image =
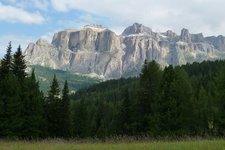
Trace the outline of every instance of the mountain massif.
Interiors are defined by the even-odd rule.
[[[174,32],[169,30],[165,32],[154,32],[150,28],[138,23],[134,23],[133,25],[126,28],[121,35],[118,35],[112,31],[99,25],[88,25],[79,30],[65,30],[55,33],[51,43],[40,38],[36,43],[30,43],[24,52],[25,58],[29,65],[39,65],[47,67],[69,71],[73,73],[98,77],[105,79],[112,79],[131,76],[137,76],[140,72],[145,59],[149,61],[155,60],[162,66],[173,65],[173,66],[196,62],[200,62],[204,60],[210,60],[225,59],[225,36],[218,36],[204,37],[202,33],[196,34],[190,34],[187,29],[182,29],[180,35],[178,35]]]

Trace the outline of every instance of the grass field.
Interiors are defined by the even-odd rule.
[[[0,141],[0,150],[225,150],[225,140],[198,140],[187,141],[159,142],[119,142],[115,143],[111,142],[76,142],[72,141],[52,140],[47,140],[38,142],[18,141]]]

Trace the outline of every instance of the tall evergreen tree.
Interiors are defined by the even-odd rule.
[[[9,44],[6,50],[6,53],[1,62],[0,71],[0,80],[4,80],[7,75],[8,77],[8,75],[12,70],[12,54],[11,56],[12,49],[11,42],[9,42]]]
[[[120,108],[119,116],[118,117],[119,121],[118,121],[120,133],[124,135],[128,135],[132,134],[132,106],[131,101],[129,95],[128,88],[127,88],[122,92],[123,94],[124,100],[123,98],[122,104]]]
[[[10,137],[15,136],[19,136],[19,131],[22,124],[21,116],[22,106],[20,96],[21,89],[17,79],[12,73],[12,58],[11,53],[12,49],[11,42],[9,42],[9,44],[7,48],[6,53],[4,57],[1,62],[0,71],[0,101],[1,107],[0,118],[1,122],[0,127],[0,132],[1,136]]]
[[[177,67],[174,69],[175,73],[175,79],[171,88],[173,88],[172,90],[174,94],[173,95],[176,101],[176,104],[175,109],[177,109],[176,112],[176,116],[172,116],[174,117],[174,122],[176,122],[175,128],[176,127],[174,132],[177,132],[178,135],[185,134],[191,134],[190,131],[191,130],[193,126],[191,126],[194,117],[193,108],[193,96],[191,84],[187,74],[182,68],[178,67]]]
[[[12,73],[9,73],[1,83],[1,105],[2,107],[0,109],[2,110],[0,118],[0,136],[3,137],[19,137],[20,135],[20,130],[22,126],[22,121],[21,116],[22,108],[20,98],[20,92],[21,92],[19,84],[16,78],[15,77]]]
[[[221,68],[221,72],[220,70],[217,76],[217,80],[216,84],[217,82],[218,98],[218,103],[217,101],[218,105],[219,113],[218,119],[219,133],[221,135],[225,135],[225,68],[224,65],[222,70]]]
[[[31,76],[27,79],[26,86],[27,84],[26,93],[25,95],[28,97],[24,99],[23,104],[24,102],[23,118],[24,122],[23,123],[23,127],[21,130],[21,136],[28,138],[36,138],[41,137],[45,134],[43,132],[45,131],[43,127],[44,125],[45,127],[45,123],[43,115],[44,111],[44,102],[43,95],[40,91],[39,89],[39,85],[36,79],[34,72],[34,70],[32,70],[32,73]]]
[[[202,135],[206,135],[208,130],[208,126],[211,120],[210,118],[212,117],[210,117],[211,115],[207,112],[211,110],[208,108],[208,104],[210,96],[207,93],[204,87],[202,85],[199,91],[198,98],[196,104],[197,108],[196,106],[196,118],[198,121],[196,125],[198,126],[196,127],[198,132],[198,134]]]
[[[48,93],[48,97],[50,102],[54,102],[54,100],[58,100],[56,99],[60,98],[60,91],[59,84],[56,78],[56,75],[54,75],[52,83],[50,87],[50,89]]]
[[[63,135],[61,135],[62,119],[61,107],[60,90],[59,85],[55,75],[54,76],[48,95],[46,102],[46,107],[45,107],[47,114],[46,118],[47,120],[48,132],[49,136],[54,137],[59,137]]]
[[[87,129],[88,131],[87,126],[88,126],[87,117],[87,107],[84,99],[82,99],[80,100],[75,102],[73,108],[74,112],[73,110],[73,135],[76,137],[82,138],[86,136],[87,136]]]
[[[67,81],[66,79],[62,93],[62,120],[63,118],[62,123],[62,133],[63,137],[67,137],[71,136],[72,130],[72,126],[71,122],[72,124],[71,115],[70,105],[69,90]]]
[[[162,98],[161,96],[160,114],[160,124],[159,124],[163,134],[165,134],[176,128],[176,121],[174,120],[177,116],[177,102],[175,97],[174,96],[174,87],[175,73],[173,68],[170,64],[170,66],[165,68],[164,71],[162,79],[161,88],[161,92]]]
[[[17,50],[13,56],[12,70],[14,74],[19,80],[21,82],[23,82],[24,78],[25,80],[26,74],[25,70],[26,68],[26,63],[24,57],[25,57],[22,53],[22,51],[20,45],[19,46],[17,49]]]
[[[146,60],[142,71],[142,72],[140,76],[140,85],[139,98],[137,104],[137,118],[136,122],[137,126],[137,129],[139,133],[150,134],[153,132],[155,125],[156,109],[156,105],[159,98],[159,91],[161,76],[161,71],[159,65],[154,61],[153,61],[149,63]]]

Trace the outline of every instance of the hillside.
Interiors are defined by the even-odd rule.
[[[51,69],[49,68],[36,65],[32,66],[27,67],[30,68],[29,70],[31,70],[31,68],[33,68],[35,69],[35,73],[39,82],[40,88],[46,94],[49,89],[50,84],[52,81],[54,74],[56,75],[60,85],[61,89],[66,79],[68,82],[69,87],[71,91],[72,92],[77,91],[77,90],[91,85],[97,83],[98,83],[102,80],[96,78],[92,78],[84,76],[74,74],[67,71],[57,70]]]

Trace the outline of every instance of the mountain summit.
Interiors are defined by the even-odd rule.
[[[40,65],[56,69],[67,70],[73,73],[95,76],[106,79],[111,79],[130,76],[135,76],[139,74],[145,59],[149,61],[156,60],[161,66],[174,65],[180,65],[197,61],[223,59],[225,58],[225,36],[220,36],[204,37],[202,33],[196,34],[192,34],[186,29],[182,29],[180,36],[169,30],[165,32],[153,32],[150,28],[138,23],[135,23],[128,27],[123,31],[122,35],[118,35],[112,31],[100,25],[88,25],[79,30],[69,29],[55,33],[51,43],[49,43],[41,38],[35,43],[30,43],[25,51],[25,58],[29,65]]]
[[[123,31],[122,35],[125,36],[134,35],[141,34],[150,35],[152,34],[152,30],[150,28],[138,23],[134,23],[133,25],[128,27]]]

